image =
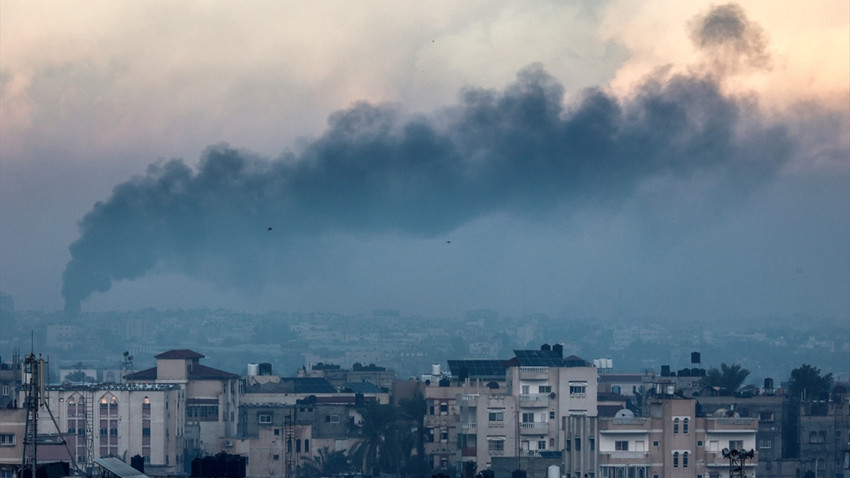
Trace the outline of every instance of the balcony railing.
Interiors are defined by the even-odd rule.
[[[475,422],[469,422],[467,423],[461,423],[460,425],[461,429],[466,430],[473,430],[477,429],[477,423]]]
[[[549,374],[548,367],[520,367],[520,378],[525,379],[547,379]]]
[[[521,433],[539,433],[548,430],[548,423],[544,422],[528,422],[520,424]]]
[[[520,406],[531,407],[543,407],[548,406],[549,396],[548,394],[520,394]]]

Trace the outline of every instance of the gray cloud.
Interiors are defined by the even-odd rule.
[[[699,50],[705,55],[711,70],[716,74],[733,74],[753,69],[767,68],[770,64],[770,57],[767,47],[768,43],[763,29],[757,24],[749,21],[744,11],[739,5],[731,3],[712,7],[709,11],[696,17],[690,24],[690,37]]]
[[[789,156],[792,142],[782,127],[753,123],[755,105],[724,95],[711,77],[682,75],[649,79],[630,99],[619,99],[599,89],[590,90],[566,107],[562,85],[537,64],[520,71],[517,80],[502,91],[469,88],[461,92],[458,106],[428,115],[407,117],[395,106],[360,103],[330,116],[327,131],[298,151],[270,161],[222,144],[208,148],[195,170],[179,159],[152,165],[145,174],[118,185],[107,200],[99,203],[79,222],[81,237],[70,246],[71,257],[63,276],[66,310],[73,315],[91,293],[108,291],[115,281],[138,279],[156,266],[227,284],[267,280],[255,272],[272,260],[286,278],[288,260],[322,252],[310,248],[311,239],[342,232],[375,234],[393,232],[422,236],[443,234],[484,215],[506,212],[524,216],[540,216],[556,207],[618,206],[644,181],[659,176],[691,178],[703,174],[717,178],[723,188],[744,192],[772,176]]]

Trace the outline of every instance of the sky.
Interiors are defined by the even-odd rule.
[[[850,317],[850,6],[846,1],[717,3],[665,1],[415,2],[191,2],[51,2],[0,0],[0,292],[13,298],[16,309],[91,311],[209,307],[251,311],[275,310],[356,313],[383,308],[430,316],[462,316],[467,310],[489,308],[506,315],[542,313],[572,317],[651,318],[705,322],[717,318],[815,317],[847,324]]]

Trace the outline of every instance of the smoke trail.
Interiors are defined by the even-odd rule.
[[[99,203],[80,221],[81,237],[70,246],[71,258],[63,275],[67,314],[79,313],[81,302],[94,292],[106,292],[115,281],[136,279],[160,264],[190,276],[204,277],[209,261],[216,261],[219,276],[245,277],[235,272],[260,260],[264,249],[292,247],[298,240],[341,231],[376,233],[392,231],[425,236],[444,233],[486,214],[503,211],[531,215],[565,203],[622,201],[644,180],[660,175],[688,177],[703,173],[723,178],[727,186],[746,189],[772,175],[788,157],[790,140],[782,128],[755,123],[754,105],[723,94],[713,76],[683,75],[648,79],[630,99],[618,99],[600,89],[587,91],[567,109],[561,84],[537,64],[520,71],[517,80],[502,91],[467,89],[461,93],[458,106],[426,116],[406,117],[393,107],[361,103],[330,116],[328,130],[298,154],[290,153],[272,162],[223,145],[208,148],[195,171],[179,159],[149,167],[146,174],[116,186],[108,200]],[[260,237],[268,224],[284,239],[272,244]]]

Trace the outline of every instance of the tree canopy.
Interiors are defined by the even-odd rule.
[[[833,378],[832,373],[821,375],[821,369],[804,363],[801,367],[792,370],[789,385],[789,394],[793,397],[805,400],[815,400],[820,396],[830,391],[833,383]]]
[[[714,388],[722,395],[734,395],[740,388],[751,372],[738,364],[727,365],[726,363],[722,363],[720,369],[712,367],[701,381],[706,386]]]

